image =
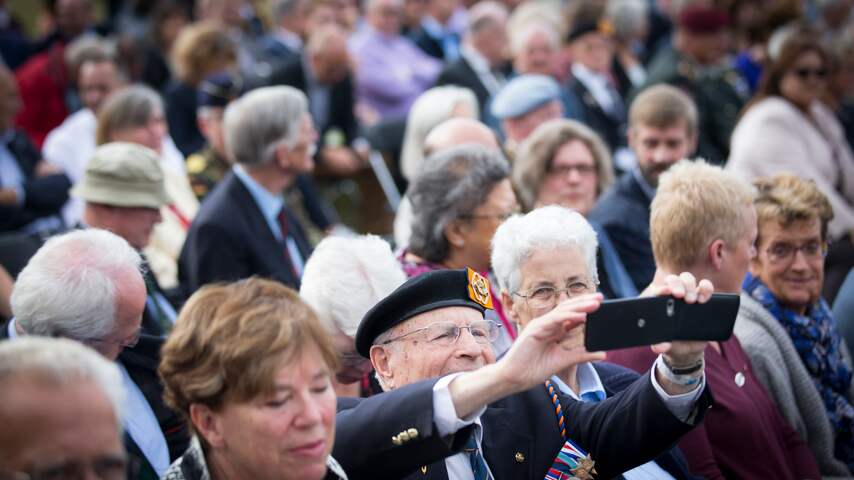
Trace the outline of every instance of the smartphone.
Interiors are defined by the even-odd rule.
[[[703,304],[689,304],[669,296],[611,300],[604,301],[596,312],[588,314],[585,329],[585,346],[588,351],[603,351],[649,345],[677,340],[714,341],[725,341],[731,337],[741,298],[736,294],[713,294],[711,299]]]

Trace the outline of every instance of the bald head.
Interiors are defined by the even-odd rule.
[[[440,151],[464,144],[475,144],[496,150],[500,148],[493,131],[481,122],[470,118],[455,117],[441,123],[432,129],[425,139],[424,148],[426,157]]]

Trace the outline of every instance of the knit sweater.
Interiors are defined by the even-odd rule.
[[[824,478],[840,477],[849,479],[851,474],[845,464],[834,457],[835,435],[828,420],[823,402],[791,339],[783,326],[756,300],[742,291],[740,306],[734,332],[751,361],[756,378],[762,383],[782,415],[800,434],[810,446]],[[846,349],[843,353],[850,364],[850,356]],[[849,399],[854,392],[849,391]]]

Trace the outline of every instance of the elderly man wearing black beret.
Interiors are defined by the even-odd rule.
[[[620,394],[596,404],[581,403],[559,394],[543,395],[548,374],[566,366],[605,358],[601,353],[587,353],[582,344],[585,315],[597,309],[602,301],[601,293],[582,295],[566,300],[550,312],[532,321],[505,355],[497,362],[489,344],[498,332],[498,325],[484,319],[485,310],[493,307],[487,280],[470,269],[434,271],[409,280],[369,311],[356,334],[357,352],[370,358],[383,389],[393,390],[430,378],[442,376],[434,385],[434,426],[443,436],[473,426],[464,451],[420,468],[410,478],[475,479],[515,479],[610,478],[654,458],[700,421],[711,400],[701,367],[705,342],[675,342],[657,347],[671,365],[701,364],[689,383],[657,372],[645,375]],[[669,277],[667,293],[691,302],[705,302],[711,297],[711,285],[687,275]],[[413,440],[407,431],[391,437],[391,447]],[[339,422],[341,438],[351,437],[346,427]],[[377,424],[376,429],[387,429],[389,425]],[[390,414],[388,422],[398,421]]]

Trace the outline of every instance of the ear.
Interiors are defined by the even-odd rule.
[[[501,303],[505,308],[504,309],[505,312],[514,323],[519,323],[519,316],[516,310],[519,304],[514,301],[514,297],[503,288],[500,293],[500,297]]]
[[[726,246],[724,240],[719,238],[712,241],[707,250],[708,257],[707,260],[712,265],[715,270],[720,271],[723,264],[723,258]]]
[[[690,154],[691,157],[696,156],[697,152],[698,144],[698,134],[695,127],[693,135],[688,139],[689,149]]]
[[[290,158],[290,151],[288,147],[281,141],[275,148],[274,159],[275,164],[280,168],[284,170],[289,170],[291,165]]]
[[[459,249],[464,247],[466,242],[467,225],[463,222],[459,220],[453,220],[444,226],[444,233],[446,238],[451,246]]]
[[[220,424],[217,414],[205,405],[194,403],[189,408],[190,419],[195,430],[213,447],[221,447],[224,443],[225,436]]]
[[[390,356],[385,346],[379,345],[373,345],[370,350],[369,355],[372,364],[377,374],[383,378],[385,385],[391,389],[395,388],[392,380],[393,378],[393,372],[390,366]]]
[[[197,127],[202,136],[206,138],[209,134],[208,127],[208,122],[200,115],[196,115],[196,121]]]

